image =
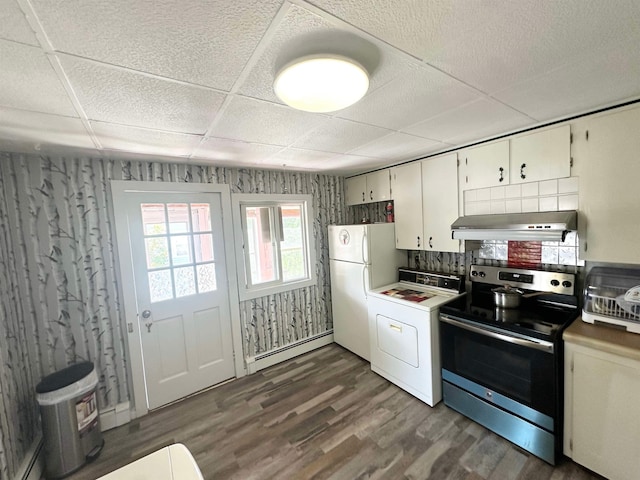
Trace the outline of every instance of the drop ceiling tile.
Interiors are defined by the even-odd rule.
[[[165,156],[189,156],[201,141],[202,136],[180,134],[105,123],[99,122],[91,122],[91,127],[104,150],[118,150],[146,154],[153,154]]]
[[[224,100],[225,95],[209,89],[161,79],[64,55],[61,61],[80,103],[89,119],[94,120],[182,133],[203,134],[211,123]]]
[[[40,145],[59,145],[82,148],[96,148],[81,119],[6,108],[0,108],[0,147],[7,141],[29,142]]]
[[[387,0],[375,3],[375,8],[363,8],[363,2],[358,0],[308,0],[313,4],[395,47],[419,58],[425,58],[430,53],[453,41],[476,22],[475,12],[478,8],[474,2],[415,1],[408,4],[407,0]]]
[[[297,5],[291,4],[283,18],[277,26],[264,51],[239,89],[240,94],[255,98],[281,103],[273,91],[273,83],[278,69],[292,59],[305,55],[330,52],[341,54],[359,61],[370,73],[369,93],[402,74],[416,68],[396,51],[380,42],[376,44],[355,35],[351,30],[346,30],[344,22],[329,16],[321,17]]]
[[[195,151],[192,156],[194,158],[201,158],[227,162],[234,165],[253,164],[260,164],[273,155],[281,151],[283,147],[250,143],[226,139],[216,138],[211,137],[205,139]]]
[[[209,136],[239,140],[247,142],[283,146],[288,146],[294,142],[300,137],[316,127],[328,117],[323,115],[304,112],[280,105],[243,97],[234,97],[225,108]]]
[[[399,132],[396,132],[373,141],[363,146],[350,151],[349,154],[389,159],[390,160],[399,161],[416,158],[446,147],[443,143]]]
[[[0,39],[4,39],[32,45],[40,46],[34,32],[29,25],[24,14],[15,0],[0,0]]]
[[[2,64],[0,71],[0,106],[60,115],[78,116],[62,84],[58,78],[45,53],[39,48],[3,40],[0,40],[0,57]]]
[[[600,106],[609,105],[631,99],[640,98],[640,50],[637,46],[638,42],[625,42],[610,50],[595,52],[572,64],[559,68],[495,94],[495,97],[539,120],[548,120],[595,109]]]
[[[535,120],[522,114],[511,108],[494,100],[482,98],[461,107],[449,111],[425,121],[403,129],[403,132],[449,143],[461,143],[486,137],[494,134],[498,134],[533,124]]]
[[[506,2],[494,0],[487,2],[478,2],[464,14],[466,19],[470,15],[476,16],[476,23],[457,37],[456,42],[446,44],[438,51],[425,57],[426,62],[487,93],[493,93],[570,62],[575,58],[589,53],[605,45],[609,45],[630,37],[638,38],[639,32],[637,26],[640,22],[640,3],[635,0],[620,0],[613,9],[609,3],[596,0],[570,0],[558,2]]]
[[[200,0],[171,1],[167,0],[115,0],[111,1],[93,0],[74,2],[63,0],[33,0],[34,9],[56,50],[185,81],[227,90],[232,86],[260,41],[281,4],[281,0],[245,0],[238,2],[215,0],[204,2]]]
[[[355,149],[374,140],[378,139],[393,132],[387,129],[350,121],[338,118],[329,118],[322,123],[319,127],[312,131],[304,137],[295,142],[292,146],[294,147],[338,153],[344,153]]]
[[[382,160],[364,156],[350,155],[338,155],[330,153],[317,151],[293,148],[288,148],[267,159],[262,164],[266,166],[281,167],[286,166],[286,169],[320,171],[350,171],[357,170],[361,171],[374,169]]]
[[[393,81],[366,96],[356,104],[342,111],[338,112],[336,116],[394,130],[399,130],[479,98],[479,94],[463,84],[432,68],[424,66],[403,77]]]

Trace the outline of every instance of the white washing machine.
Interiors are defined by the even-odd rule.
[[[367,300],[372,370],[431,406],[436,405],[442,398],[439,326],[439,307],[461,297],[465,279],[461,276],[404,269],[399,269],[399,282],[369,291]]]

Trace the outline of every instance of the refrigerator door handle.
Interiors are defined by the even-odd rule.
[[[365,298],[368,298],[367,284],[366,279],[368,270],[368,266],[365,264],[363,265],[362,274],[362,285]]]
[[[362,252],[362,263],[367,264],[368,264],[368,258],[364,257],[369,255],[365,255],[365,251],[368,254],[366,247],[368,242],[367,241],[367,231],[365,227],[363,233],[362,238],[362,246],[361,244]]]

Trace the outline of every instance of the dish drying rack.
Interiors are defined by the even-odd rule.
[[[587,279],[586,287],[584,291],[584,300],[582,318],[587,323],[604,323],[616,325],[623,327],[629,332],[640,334],[640,301],[638,301],[638,293],[640,293],[640,271],[634,270],[615,269],[598,267],[593,268]]]

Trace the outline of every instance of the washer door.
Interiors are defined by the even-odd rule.
[[[379,314],[376,317],[376,322],[378,345],[379,350],[384,352],[403,362],[416,368],[419,366],[418,359],[418,333],[416,328],[412,326]]]

